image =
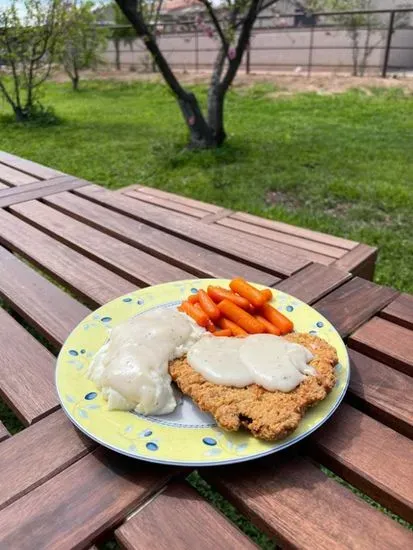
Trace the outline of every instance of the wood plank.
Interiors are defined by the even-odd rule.
[[[216,205],[169,192],[156,188],[140,185],[130,186],[119,191],[125,194],[131,191],[139,195],[145,194],[144,195],[163,199],[180,204],[184,204],[193,208],[209,213],[215,213],[220,206]]]
[[[350,250],[358,246],[358,243],[350,240],[309,229],[299,227],[285,223],[253,215],[243,212],[236,212],[231,217],[236,220],[240,220],[257,226],[258,227],[264,227],[286,233],[287,235],[291,235],[337,247]]]
[[[186,202],[176,201],[177,200],[172,201],[168,198],[163,198],[154,196],[148,193],[143,193],[138,190],[134,190],[133,192],[127,192],[123,193],[123,194],[132,198],[140,200],[147,203],[156,205],[171,211],[179,212],[186,215],[196,218],[202,218],[209,213],[207,211],[184,203]]]
[[[2,309],[0,309],[0,347],[2,351],[0,355],[0,395],[8,404],[25,425],[31,424],[58,408],[59,402],[56,394],[54,381],[55,357],[34,338],[18,323]]]
[[[62,193],[47,197],[44,202],[73,217],[104,232],[172,264],[187,270],[200,277],[216,277],[233,278],[235,274],[242,276],[252,281],[268,285],[274,284],[279,278],[211,251],[167,233],[162,232],[154,228],[75,195],[71,193]]]
[[[370,280],[372,280],[374,276],[375,264],[377,259],[378,249],[364,244],[360,244],[334,263],[335,267],[351,272],[354,275]]]
[[[133,550],[137,548],[155,548],[159,550],[203,550],[251,549],[258,547],[226,518],[207,502],[193,489],[183,482],[175,482],[170,485],[122,525],[115,533],[116,538],[122,547],[128,550]]]
[[[76,430],[64,414],[62,410],[58,410],[36,423],[15,435],[0,445],[0,484],[2,489],[0,493],[0,510],[47,481],[90,452],[97,444]]]
[[[321,256],[326,261],[334,261],[331,259],[337,259],[342,257],[347,251],[347,249],[337,247],[311,240],[277,231],[274,229],[269,229],[262,227],[258,230],[256,225],[251,224],[230,217],[216,221],[218,225],[234,228],[241,232],[255,235],[259,234],[260,237],[268,239],[272,241],[283,243],[297,248],[298,252],[304,254],[310,253],[315,253]]]
[[[311,304],[320,299],[337,288],[342,284],[351,279],[351,275],[348,273],[329,266],[325,266],[318,264],[312,264],[294,275],[274,285],[278,289],[284,292],[288,293],[305,302]]]
[[[348,395],[351,399],[351,403],[357,405],[357,407],[391,428],[408,437],[413,438],[413,379],[373,359],[354,350],[348,349],[351,362],[351,375]]]
[[[190,220],[186,216],[182,216],[177,213],[166,215],[164,209],[135,200],[118,193],[112,193],[96,186],[89,186],[81,190],[76,190],[75,194],[85,197],[97,203],[163,230],[179,236],[184,239],[222,253],[235,259],[265,270],[279,276],[289,276],[311,263],[306,260],[296,257],[289,256],[279,251],[275,245],[265,240],[258,241],[246,235],[241,236],[236,231]]]
[[[328,422],[311,436],[311,444],[308,448],[309,452],[341,477],[359,489],[409,522],[413,522],[413,470],[411,461],[413,454],[413,445],[412,441],[350,406],[343,403],[338,410]]]
[[[10,189],[8,188],[10,187],[5,184],[0,182],[0,191],[6,189]]]
[[[33,201],[11,207],[11,211],[40,229],[109,269],[139,286],[151,285],[180,279],[193,278],[192,274],[133,247],[55,210],[48,206],[37,201]]]
[[[0,421],[0,442],[6,440],[4,439],[8,439],[10,436],[10,434],[4,424]]]
[[[37,182],[18,187],[10,188],[0,191],[0,207],[7,207],[16,204],[39,198],[55,193],[77,188],[82,187],[89,184],[85,180],[81,180],[68,176],[63,176],[56,178]]]
[[[232,468],[215,468],[207,472],[208,478],[234,503],[236,507],[260,527],[276,539],[282,547],[293,548],[316,548],[320,550],[346,550],[350,548],[368,550],[385,550],[407,548],[413,544],[413,534],[361,500],[350,491],[329,478],[318,468],[309,461],[296,457],[289,457],[284,459],[271,457],[256,464],[251,472],[251,465],[230,466]]]
[[[343,337],[347,336],[361,325],[367,321],[394,299],[398,294],[398,292],[390,288],[380,286],[361,278],[356,277],[344,284],[317,302],[314,307],[331,322]]]
[[[0,162],[6,165],[19,171],[35,177],[41,179],[46,179],[53,178],[57,176],[64,175],[64,173],[59,171],[42,165],[6,152],[0,150]]]
[[[21,172],[2,163],[0,163],[0,181],[10,185],[11,186],[17,186],[29,184],[38,181],[38,179],[23,172]]]
[[[220,210],[215,213],[208,214],[208,215],[202,218],[202,222],[205,223],[209,224],[214,223],[230,215],[233,211],[229,209],[225,208],[221,208]]]
[[[57,348],[61,346],[71,331],[90,311],[84,306],[44,278],[5,249],[0,246],[0,296],[30,324],[36,328],[53,345]]]
[[[353,348],[366,354],[394,368],[413,377],[413,332],[406,328],[392,323],[379,317],[375,317],[358,329],[350,338],[350,344]]]
[[[0,548],[17,548],[21,550],[32,550],[33,548],[66,550],[86,547],[95,541],[98,536],[116,527],[130,512],[167,483],[173,471],[169,468],[152,466],[104,449],[100,448],[76,462],[62,472],[7,507],[0,512]]]
[[[413,296],[406,294],[401,294],[383,310],[380,312],[380,316],[392,322],[413,330]]]
[[[77,295],[83,298],[92,307],[98,306],[119,296],[137,290],[135,285],[97,263],[56,240],[4,210],[0,210],[0,243],[19,253],[50,274],[58,281],[63,283]]]

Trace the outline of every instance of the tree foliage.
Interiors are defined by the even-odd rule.
[[[46,81],[50,74],[57,55],[59,37],[61,30],[62,5],[60,0],[26,0],[18,6],[16,0],[12,0],[6,8],[0,8],[0,92],[13,110],[18,121],[24,121],[34,117],[40,108],[39,95],[42,84]]]
[[[65,2],[65,8],[63,13],[62,30],[60,37],[59,59],[72,82],[73,89],[77,90],[79,86],[80,75],[80,71],[87,69],[94,68],[102,61],[102,54],[106,47],[107,41],[106,32],[103,28],[98,28],[95,14],[93,10],[95,4],[91,1],[82,2],[78,0],[72,0],[69,2]]]

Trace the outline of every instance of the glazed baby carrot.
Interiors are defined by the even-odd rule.
[[[267,301],[261,291],[250,285],[248,282],[241,278],[236,278],[231,281],[229,286],[233,292],[237,293],[241,296],[246,299],[255,307],[260,307]]]
[[[273,297],[272,292],[270,289],[263,289],[265,290],[261,290],[261,294],[263,295],[266,302],[270,301],[272,298]]]
[[[280,329],[265,318],[262,316],[257,314],[253,316],[264,325],[267,333],[279,336],[281,333]]]
[[[215,331],[214,336],[221,337],[228,337],[232,336],[232,333],[230,329],[223,329]]]
[[[221,318],[218,322],[219,326],[224,330],[229,329],[231,332],[233,336],[247,336],[248,333],[242,328],[235,323],[226,318]]]
[[[204,311],[212,321],[217,321],[221,315],[220,311],[215,303],[211,298],[205,291],[201,289],[198,293],[199,300],[199,304]]]
[[[199,301],[199,297],[198,293],[194,294],[193,294],[188,297],[188,301],[193,304],[197,303]]]
[[[293,330],[293,323],[285,316],[270,305],[265,303],[259,310],[259,314],[260,314],[271,323],[277,327],[278,327],[282,335],[289,333]]]
[[[194,319],[197,324],[203,327],[205,327],[208,325],[209,319],[205,312],[200,308],[199,304],[192,304],[185,300],[177,310],[181,311],[185,313],[193,319]]]
[[[216,330],[216,328],[213,322],[209,319],[208,321],[208,325],[207,323],[206,328],[209,332],[214,333]]]
[[[229,300],[228,299],[224,299],[217,305],[223,315],[229,319],[234,322],[242,328],[247,332],[252,334],[259,333],[264,333],[265,329],[264,325],[256,319],[250,314]]]
[[[208,286],[208,294],[214,302],[218,303],[223,300],[227,299],[233,302],[243,309],[248,309],[250,305],[248,300],[234,293],[229,290],[219,287],[213,286]]]

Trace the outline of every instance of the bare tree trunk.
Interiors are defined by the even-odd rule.
[[[225,141],[226,135],[224,128],[224,106],[225,94],[220,84],[222,72],[224,67],[226,56],[225,51],[221,49],[216,59],[213,70],[208,93],[208,124],[212,131],[216,145],[220,146]]]
[[[185,98],[178,98],[178,102],[185,121],[190,133],[189,149],[205,149],[217,147],[214,136],[203,115],[195,95],[191,93],[187,93]]]

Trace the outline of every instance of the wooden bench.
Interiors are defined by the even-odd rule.
[[[253,236],[268,240],[277,249],[282,250],[288,254],[300,257],[326,265],[334,266],[366,279],[372,280],[378,249],[346,239],[302,228],[252,215],[244,212],[234,212],[228,209],[153,188],[137,185],[133,185],[117,191],[140,202],[158,206],[168,211],[180,213],[205,224],[212,224],[236,230],[240,235]]]

